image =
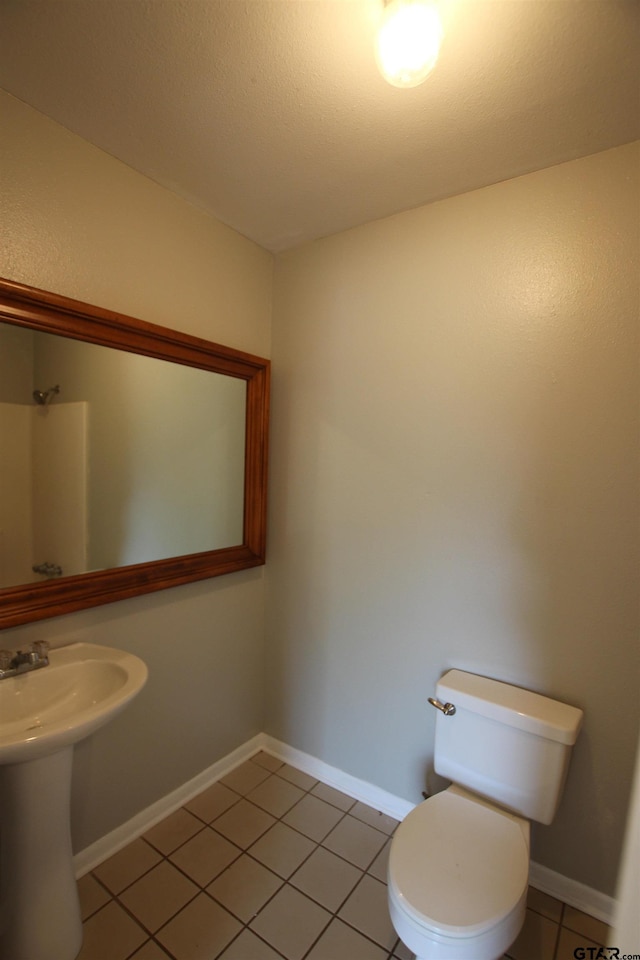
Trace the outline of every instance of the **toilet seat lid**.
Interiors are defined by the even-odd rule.
[[[527,888],[529,863],[528,822],[499,809],[453,786],[417,806],[397,828],[392,844],[389,861],[389,885],[396,900],[415,922],[445,936],[461,937],[475,936],[500,922],[517,906]]]

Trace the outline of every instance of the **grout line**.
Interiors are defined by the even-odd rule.
[[[312,791],[321,781],[315,780],[312,786],[306,789],[299,787],[297,788],[303,791],[303,795],[297,800],[285,811],[279,817],[269,810],[262,807],[258,804],[251,800],[249,794],[260,785],[267,782],[273,776],[278,776],[277,771],[268,771],[268,776],[245,794],[240,794],[234,789],[223,782],[223,780],[219,781],[227,789],[236,794],[238,799],[232,804],[219,814],[211,821],[205,821],[196,814],[192,814],[185,806],[177,809],[183,809],[201,823],[204,826],[194,834],[181,843],[175,848],[165,854],[161,849],[155,846],[151,840],[146,839],[144,834],[141,838],[154,850],[163,858],[168,859],[178,851],[183,846],[196,836],[201,833],[204,828],[208,827],[216,832],[220,836],[237,847],[239,845],[218,830],[217,831],[214,825],[216,821],[235,806],[240,800],[244,800],[268,815],[274,818],[275,822],[283,822],[285,826],[299,834],[317,845],[323,845],[327,838],[349,814],[354,820],[371,828],[385,838],[385,844],[390,839],[391,835],[377,828],[363,820],[350,814],[350,810],[355,806],[357,801],[354,801],[350,808],[346,810],[336,806],[329,801],[315,795]],[[300,803],[305,796],[312,796],[321,803],[325,803],[333,809],[337,810],[341,813],[341,817],[335,822],[327,833],[322,839],[318,840],[305,834],[293,825],[284,822],[284,817]],[[329,851],[357,868],[367,872],[374,861],[380,853],[382,848],[374,854],[372,859],[365,868],[360,867],[359,864],[355,864],[333,851]],[[252,842],[251,846],[269,831],[275,824],[271,824],[256,840]],[[280,779],[294,786],[298,786],[280,776]],[[263,767],[259,764],[255,764],[265,771],[267,768]],[[243,852],[248,852],[249,847],[244,850],[240,848]],[[244,762],[250,762],[251,758]],[[188,877],[194,882],[192,877]],[[328,850],[330,848],[323,848]]]
[[[553,960],[558,956],[559,945],[560,941],[561,930],[562,928],[559,922],[556,926],[556,932],[553,952],[552,955]]]
[[[173,920],[185,909],[190,905],[200,893],[204,893],[214,902],[236,919],[243,926],[236,936],[239,936],[243,929],[249,928],[256,936],[260,935],[249,926],[254,918],[246,922],[225,905],[216,899],[214,895],[169,858],[174,854],[192,839],[200,834],[208,827],[214,829],[211,825],[204,824],[203,829],[198,831],[191,837],[186,840],[168,854],[164,854],[157,848],[147,841],[151,847],[159,853],[162,859],[155,864],[116,894],[111,893],[101,881],[99,881],[109,895],[111,899],[114,899],[151,938],[155,940],[155,934],[159,933],[165,926]],[[372,875],[368,873],[368,869],[377,857],[380,851],[375,854],[366,868],[362,868],[336,853],[322,846],[322,841],[317,841],[309,837],[292,827],[289,827],[295,832],[309,840],[315,845],[309,853],[296,867],[287,879],[282,877],[277,872],[259,860],[250,853],[250,848],[244,849],[238,847],[238,856],[228,864],[205,885],[207,886],[220,876],[234,863],[243,855],[247,856],[274,875],[281,882],[278,888],[261,906],[256,916],[264,910],[267,906],[282,890],[284,886],[289,886],[300,894],[308,899],[329,914],[329,920],[307,952],[308,953],[326,930],[333,919],[338,919],[343,923],[368,940],[379,948],[384,950],[384,947],[364,932],[360,930],[347,920],[338,916],[339,912],[349,898],[355,891],[362,882],[366,876],[375,881],[382,882]],[[198,892],[185,903],[173,914],[165,920],[154,934],[125,904],[120,901],[119,896],[124,893],[138,881],[150,873],[161,864],[163,860],[167,861],[170,865],[179,871],[185,878],[198,887]],[[304,891],[300,890],[290,882],[293,877],[310,858],[320,847],[325,850],[355,869],[360,873],[360,877],[355,884],[338,905],[334,911],[330,910],[326,905],[319,902],[312,896]],[[340,810],[340,808],[334,808],[343,814],[327,834],[327,837],[337,825],[343,821],[349,812]],[[388,836],[379,831],[385,838],[385,845],[388,840]],[[270,826],[261,836],[264,836],[271,828]],[[223,834],[217,834],[230,842]],[[223,952],[228,948],[228,944],[223,948]],[[258,842],[259,836],[252,844]],[[288,811],[281,815],[284,817]],[[295,802],[299,803],[302,798]],[[161,945],[159,940],[157,945]],[[364,821],[356,821],[361,823]],[[293,809],[294,804],[290,809]]]
[[[109,890],[105,882],[95,875],[92,870],[90,875],[101,884],[113,899],[117,899],[137,883],[149,874],[165,860],[170,862],[170,864],[180,871],[180,868],[169,860],[169,856],[164,854],[150,843],[148,845],[157,853],[160,855],[161,859],[152,865],[133,880],[116,893]],[[185,874],[192,883],[196,883],[192,878]],[[202,831],[198,831],[199,834]]]
[[[131,953],[125,958],[122,960],[133,960],[135,957],[137,952],[151,942],[158,946],[170,960],[179,960],[179,958],[168,949],[161,944],[154,936],[152,936],[140,945]]]
[[[175,912],[171,916],[167,917],[155,931],[151,930],[130,908],[117,897],[115,898],[119,906],[147,933],[150,938],[153,938],[186,907],[196,899],[202,891],[198,888],[197,892]]]
[[[100,912],[103,908],[107,906],[110,901],[114,899],[114,896],[97,877],[92,877],[107,894],[108,896],[108,900],[101,904],[89,913],[82,917],[82,922],[83,924]]]
[[[266,810],[255,803],[250,799],[248,794],[243,795],[241,798],[252,804],[255,807],[263,812],[265,812],[272,816],[276,822],[282,822],[284,826],[288,827],[289,829],[293,830],[301,836],[305,837],[308,840],[316,844],[316,846],[322,845],[324,841],[329,835],[344,819],[348,815],[348,811],[342,810],[341,808],[337,807],[329,802],[322,799],[322,798],[318,797],[311,792],[320,781],[315,781],[312,787],[308,788],[306,791],[303,791],[303,796],[299,798],[296,802],[279,817],[277,817],[272,813],[270,811]],[[340,818],[334,823],[325,835],[321,840],[317,840],[312,837],[310,837],[301,830],[294,826],[284,821],[284,817],[286,817],[290,812],[292,810],[303,800],[305,796],[309,796],[309,795],[313,796],[315,800],[317,800],[321,803],[325,803],[333,809],[339,811],[341,814]],[[251,846],[256,842],[269,831],[274,824],[273,824],[265,830],[250,846]],[[214,824],[215,820],[208,825],[215,829]],[[382,834],[382,831],[376,831],[384,836],[387,836],[384,834]],[[347,858],[341,857],[344,861]],[[219,835],[224,836],[221,832]],[[249,848],[244,852],[248,852]],[[358,865],[351,865],[358,867]],[[286,779],[281,777],[280,779]],[[278,775],[274,773],[273,775]],[[263,783],[267,781],[262,781]],[[357,819],[356,817],[352,819]],[[375,827],[371,829],[376,829]],[[351,861],[345,861],[350,862]]]
[[[565,904],[561,902],[560,916],[557,925],[556,937],[553,955],[554,960],[558,957],[561,934],[563,923],[564,916],[565,912]]]
[[[213,893],[205,889],[202,892],[206,893],[214,902],[228,912],[242,924],[243,928],[248,928],[250,924],[274,898],[282,889],[288,883],[272,871],[269,871],[281,881],[280,885],[264,902],[256,914],[246,921],[227,906],[217,899]],[[251,857],[254,862],[267,869],[263,864]],[[223,870],[215,879],[221,876],[225,871]]]
[[[255,931],[248,926],[248,924],[244,924],[238,932],[233,938],[212,960],[219,960],[219,958],[223,956],[224,952],[229,949],[234,942],[247,930],[278,955],[279,960],[288,960],[261,936]]]
[[[251,847],[247,848],[243,853],[272,873],[282,881],[281,885],[265,902],[256,915],[257,917],[267,906],[282,890],[284,886],[289,886],[318,906],[329,914],[329,919],[316,938],[302,957],[306,957],[311,951],[334,919],[339,920],[379,948],[384,950],[384,947],[361,930],[355,927],[348,921],[338,916],[339,912],[361,883],[366,875],[376,882],[382,882],[367,872],[389,839],[389,835],[365,822],[356,817],[352,817],[353,821],[369,826],[386,839],[383,845],[373,856],[365,869],[357,864],[355,864],[331,850],[323,846],[323,842],[349,814],[349,810],[355,805],[356,800],[348,810],[344,810],[319,797],[312,793],[313,790],[321,781],[316,780],[313,785],[305,790],[301,787],[297,787],[303,791],[302,796],[276,819],[276,822],[281,822],[290,829],[309,840],[315,845],[309,853],[295,868],[288,878],[282,878],[277,872],[260,861],[256,857],[251,855],[250,851]],[[327,852],[335,856],[355,869],[359,871],[360,876],[353,888],[348,892],[344,898],[333,911],[305,891],[300,890],[291,883],[292,878],[313,855],[320,847]],[[333,809],[339,811],[343,815],[332,826],[325,836],[320,841],[308,836],[289,824],[285,823],[283,818],[298,804],[308,795],[311,795],[322,803],[325,803]],[[254,934],[256,933],[250,925],[254,918],[245,925],[244,921],[222,904],[219,904],[244,924],[243,928],[249,928]],[[249,802],[252,803],[249,796],[250,791],[242,797]],[[299,786],[281,776],[279,779],[292,784],[294,786]],[[256,785],[252,790],[267,782],[269,778],[265,778],[260,784]],[[263,833],[261,837],[266,835],[275,823]],[[277,775],[277,771],[270,771],[271,776]],[[218,903],[213,894],[209,894],[214,901]],[[268,810],[266,812],[273,816],[275,815]],[[264,809],[255,804],[252,804],[260,809]],[[259,837],[253,843],[258,843]],[[221,871],[219,876],[225,871]]]
[[[334,919],[334,915],[330,915],[329,919],[318,935],[305,952],[302,956],[302,960],[304,960],[314,948],[315,946],[322,937]]]
[[[180,842],[177,846],[166,853],[150,840],[145,840],[163,859],[168,859],[191,840],[198,836],[207,828],[207,824],[203,824],[195,833],[190,835],[187,839]]]

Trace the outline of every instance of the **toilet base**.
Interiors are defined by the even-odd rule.
[[[400,939],[416,956],[416,960],[495,960],[499,960],[516,939],[524,923],[526,907],[526,887],[518,904],[501,922],[485,931],[478,936],[457,938],[440,935],[418,924],[401,908],[390,886],[389,891],[389,906],[391,921]]]

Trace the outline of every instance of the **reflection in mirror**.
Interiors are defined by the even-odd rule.
[[[269,361],[252,355],[60,296],[0,279],[0,334],[0,628],[263,564],[265,549]]]
[[[53,576],[72,575],[220,548],[242,543],[245,402],[246,384],[241,380],[109,348],[0,324],[0,445],[3,479],[0,501],[0,587]]]

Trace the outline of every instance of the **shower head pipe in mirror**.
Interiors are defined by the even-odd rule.
[[[50,404],[54,396],[60,393],[60,388],[58,384],[57,386],[52,387],[45,391],[37,390],[33,390],[32,396],[36,404],[46,406]]]
[[[0,629],[38,620],[260,565],[265,563],[268,431],[270,367],[268,360],[167,328],[9,280],[0,278],[0,320],[29,329],[152,357],[244,380],[246,384],[246,397],[243,523],[242,543],[203,552],[173,557],[0,589]]]

